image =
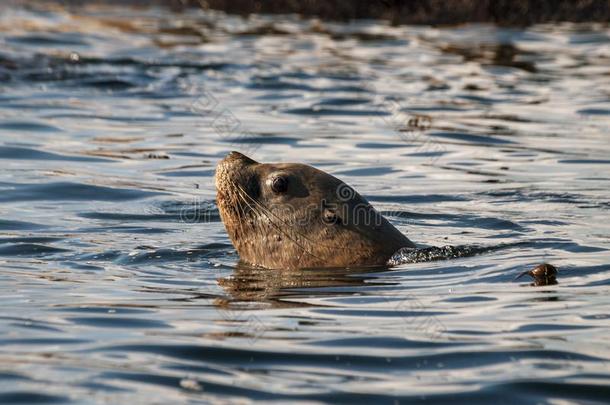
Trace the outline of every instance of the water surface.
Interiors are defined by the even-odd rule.
[[[522,30],[475,25],[442,28],[388,25],[377,21],[333,23],[279,16],[243,18],[199,10],[177,15],[165,9],[92,8],[52,9],[1,6],[0,19],[0,383],[0,403],[139,403],[261,401],[317,403],[391,403],[464,401],[470,403],[605,403],[610,402],[610,223],[610,30],[600,25],[541,25]],[[470,245],[509,246],[470,257],[404,264],[392,269],[276,272],[241,267],[214,206],[213,166],[230,150],[239,150],[261,161],[307,162],[339,176],[365,196],[420,247]],[[547,261],[559,268],[558,285],[535,287],[515,275]]]

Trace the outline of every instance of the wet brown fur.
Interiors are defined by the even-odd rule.
[[[232,152],[217,165],[215,180],[217,192],[217,204],[228,235],[243,261],[252,265],[275,269],[287,268],[343,267],[378,266],[385,265],[392,254],[402,247],[415,247],[412,243],[384,218],[361,196],[340,180],[318,169],[302,164],[267,164],[259,163],[237,152]],[[270,180],[279,174],[289,180],[286,193],[274,193],[270,185]]]

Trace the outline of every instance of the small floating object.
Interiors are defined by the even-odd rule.
[[[535,282],[531,285],[540,286],[553,285],[557,284],[556,275],[557,277],[557,271],[556,267],[550,264],[546,263],[542,263],[536,267],[532,270],[523,272],[514,279],[516,280],[527,274],[533,278]]]

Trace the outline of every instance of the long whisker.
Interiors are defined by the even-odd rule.
[[[246,197],[252,201],[258,207],[262,210],[266,211],[267,213],[275,218],[283,224],[287,226],[288,229],[292,229],[296,234],[305,240],[313,245],[320,246],[326,249],[333,250],[343,249],[344,250],[350,250],[350,247],[345,247],[325,246],[319,242],[312,240],[305,234],[295,229],[287,222],[278,216],[270,210],[257,200],[247,194],[247,192],[240,186],[236,185]]]
[[[253,197],[249,196],[242,187],[241,191],[247,195],[245,196],[249,199],[259,208],[268,214],[272,216],[283,224],[288,226],[289,230],[291,228],[290,224],[278,216]],[[296,230],[293,231],[307,241],[313,244],[315,243],[317,245],[318,243],[311,240],[304,234]]]
[[[238,198],[236,199],[237,209],[237,217],[239,230],[241,234],[243,234],[244,228],[244,222],[246,219],[246,214],[244,205],[249,206],[249,205],[242,196],[238,193],[234,195]]]
[[[270,216],[272,216],[283,224],[285,225],[291,225],[276,215],[270,210],[257,200],[247,194],[247,193],[241,186],[237,186],[241,193],[242,198],[247,198],[254,204],[254,208],[248,204],[252,209],[256,209],[257,213],[264,215],[268,219],[273,222]],[[305,235],[297,231],[295,231],[298,235],[302,237],[309,242],[314,243],[308,239]],[[285,229],[279,229],[283,234],[288,236]],[[292,229],[289,226],[288,229]]]
[[[259,216],[263,216],[267,218],[274,227],[278,227],[272,220],[269,216],[267,212],[265,212],[264,208],[261,204],[251,197],[239,185],[235,185],[235,186],[239,196],[252,211]],[[287,236],[285,231],[280,228],[277,228],[280,232]],[[249,202],[245,199],[248,198],[252,203]]]
[[[258,201],[252,197],[239,185],[235,183],[235,188],[239,193],[242,198],[246,198],[250,200],[255,206],[248,204],[253,211],[258,215],[266,217],[271,225],[295,244],[306,253],[316,258],[321,260],[321,258],[315,255],[287,233],[286,231],[276,224],[270,216],[271,215],[277,218],[272,212],[265,207]],[[312,242],[306,237],[304,238],[309,242]],[[285,224],[284,221],[278,218],[281,221]]]
[[[233,186],[228,194],[228,198],[231,203],[233,207],[233,212],[235,216],[233,223],[235,226],[235,232],[239,235],[237,239],[239,240],[245,233],[245,229],[247,225],[247,216],[246,207],[252,209],[251,205],[241,194],[235,184],[231,182]]]

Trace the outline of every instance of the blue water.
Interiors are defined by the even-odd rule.
[[[178,15],[164,9],[27,7],[0,5],[0,403],[226,403],[258,401],[288,403],[491,403],[610,403],[610,31],[607,26],[561,24],[512,29],[481,25],[440,28],[404,26],[392,27],[382,22],[330,23],[285,16],[244,18],[200,10]],[[280,271],[254,270],[240,266],[214,205],[214,166],[229,150],[239,150],[262,162],[304,162],[321,168],[352,184],[418,246],[505,246],[468,257],[402,264],[392,269]],[[559,268],[558,284],[538,287],[514,276],[546,261]]]

